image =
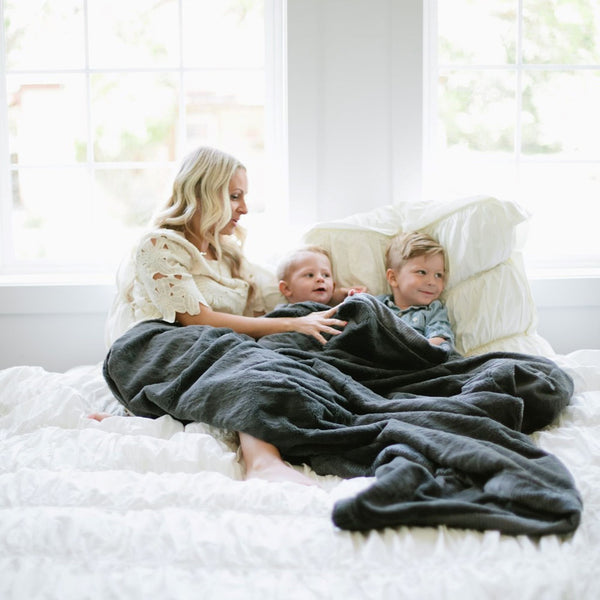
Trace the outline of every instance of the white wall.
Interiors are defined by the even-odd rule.
[[[344,216],[399,199],[412,198],[420,196],[421,177],[422,53],[421,48],[422,10],[419,2],[397,2],[393,0],[288,0],[288,118],[290,196],[293,220],[305,224]]]
[[[422,2],[391,0],[288,0],[288,122],[291,217],[294,224],[308,225],[317,220],[330,220],[402,199],[419,196],[422,178]],[[114,292],[111,284],[74,286],[0,286],[0,368],[24,364],[39,365],[51,371],[63,371],[75,365],[99,363],[105,355],[103,324]],[[556,351],[564,354],[581,347],[600,348],[600,279],[569,279],[535,280],[532,286],[539,313],[539,332],[550,341]]]
[[[535,279],[531,281],[532,294],[537,307],[538,319],[538,330],[551,344],[557,353],[564,354],[583,348],[593,348],[600,349],[600,278],[566,277],[565,278]]]
[[[69,285],[0,285],[0,368],[21,365],[39,365],[50,371],[61,372],[73,366],[95,364],[103,360],[105,352],[104,337],[104,324],[114,293],[114,286],[109,284]]]

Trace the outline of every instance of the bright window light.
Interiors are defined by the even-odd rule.
[[[429,195],[466,195],[483,193],[516,201],[531,213],[525,249],[526,266],[531,275],[565,273],[600,274],[600,237],[597,232],[597,217],[600,205],[600,121],[597,116],[600,103],[600,2],[596,0],[442,0],[432,4],[429,47],[430,83],[428,175]]]
[[[273,0],[41,0],[6,0],[0,5],[3,15],[0,96],[0,275],[49,272],[114,274],[119,261],[149,220],[156,205],[169,195],[173,177],[184,154],[199,145],[213,145],[236,155],[251,172],[250,203],[256,219],[270,210],[270,192],[265,175],[270,149],[272,109],[268,87],[274,80],[267,59],[265,13],[272,14]]]

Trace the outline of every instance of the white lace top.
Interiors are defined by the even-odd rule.
[[[232,277],[229,267],[223,261],[207,260],[203,254],[179,232],[165,229],[161,229],[146,234],[128,260],[123,263],[117,277],[117,294],[107,322],[106,341],[109,345],[130,326],[143,320],[160,319],[174,323],[177,313],[200,314],[202,304],[209,306],[216,311],[249,316],[267,311],[259,284],[251,302],[247,303],[249,285],[246,280]],[[244,261],[242,268],[244,276],[248,281],[255,281],[254,267]]]

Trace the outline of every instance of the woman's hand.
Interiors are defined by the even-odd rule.
[[[315,337],[321,344],[325,344],[327,340],[323,337],[322,333],[327,333],[333,335],[338,335],[342,332],[333,326],[344,327],[348,322],[338,319],[332,318],[338,309],[338,305],[325,311],[312,312],[302,317],[296,317],[291,319],[292,325],[292,330],[297,332],[306,334]]]
[[[278,317],[274,318],[262,317],[250,317],[218,312],[205,305],[200,305],[198,314],[191,315],[187,313],[177,313],[177,321],[183,325],[207,325],[215,327],[224,327],[232,329],[237,332],[249,335],[257,339],[267,335],[294,331],[315,337],[320,343],[325,344],[326,340],[321,333],[336,335],[342,332],[333,327],[344,327],[348,322],[332,318],[339,307],[336,306],[324,311],[313,312],[301,317]]]

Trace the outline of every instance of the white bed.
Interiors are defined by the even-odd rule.
[[[230,439],[202,424],[184,425],[167,416],[155,420],[125,416],[103,381],[100,364],[78,366],[64,373],[51,373],[33,365],[0,370],[0,599],[61,598],[175,599],[200,598],[345,598],[436,598],[598,599],[600,531],[600,350],[583,350],[559,357],[536,332],[535,310],[519,257],[517,231],[526,216],[513,204],[483,197],[420,205],[389,206],[335,223],[321,224],[307,233],[305,240],[331,248],[340,284],[366,283],[373,292],[383,291],[383,247],[396,230],[423,229],[435,235],[448,251],[450,274],[445,299],[457,333],[457,348],[466,355],[501,349],[549,356],[571,375],[576,386],[572,402],[555,423],[532,436],[541,447],[557,456],[572,473],[584,504],[581,523],[573,535],[535,538],[448,528],[401,527],[355,534],[337,529],[330,518],[334,502],[370,484],[366,477],[348,480],[312,475],[320,484],[314,487],[243,480],[243,470]],[[99,423],[85,417],[93,411],[107,411],[116,415]]]

